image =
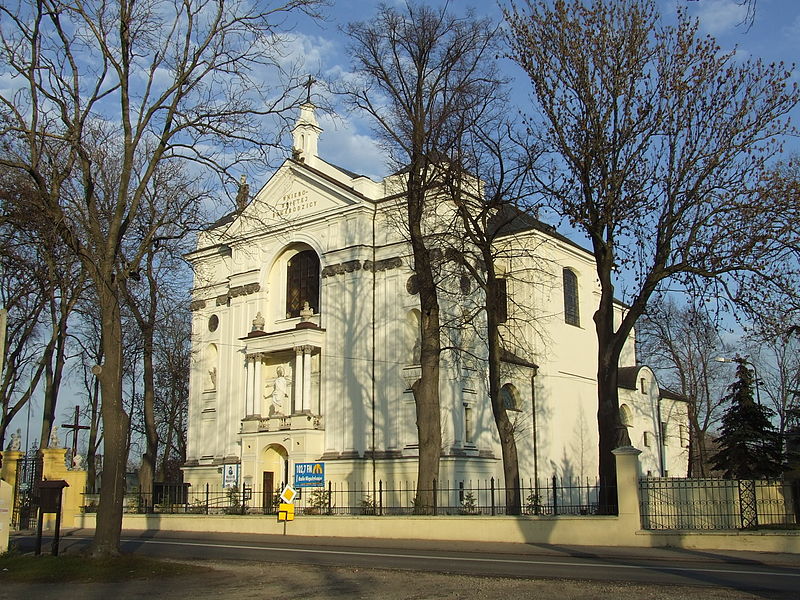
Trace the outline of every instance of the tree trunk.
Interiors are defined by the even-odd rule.
[[[87,452],[87,491],[90,493],[96,493],[97,470],[97,456],[99,428],[99,421],[98,417],[100,392],[99,389],[99,378],[95,378],[91,390],[89,390],[90,408],[90,423],[89,438]],[[102,362],[102,352],[97,356],[98,362]]]
[[[518,515],[521,511],[521,499],[518,454],[516,445],[514,425],[510,420],[501,395],[500,382],[501,350],[497,316],[497,279],[489,266],[486,284],[486,295],[489,391],[493,415],[500,440],[504,472],[506,513],[510,515]]]
[[[129,427],[129,417],[124,411],[122,395],[122,327],[117,285],[111,276],[104,281],[100,281],[97,286],[103,333],[102,340],[104,361],[99,376],[102,402],[101,407],[104,442],[104,456],[100,494],[100,502],[97,515],[95,535],[91,552],[94,557],[118,555],[121,530],[127,458],[127,439]]]
[[[419,455],[415,514],[430,514],[434,505],[434,482],[438,477],[441,452],[441,433],[439,387],[440,337],[439,308],[437,290],[433,275],[429,249],[425,245],[422,225],[425,202],[425,194],[418,182],[419,173],[422,168],[418,159],[412,162],[408,187],[408,214],[410,238],[414,260],[414,269],[418,283],[421,317],[421,347],[420,356],[421,378],[414,386]]]
[[[617,485],[616,462],[612,451],[621,446],[630,445],[627,429],[622,423],[619,415],[618,378],[619,345],[614,332],[613,287],[611,292],[603,290],[599,307],[594,316],[598,341],[598,370],[597,375],[598,409],[597,413],[599,444],[600,512],[608,515],[616,513],[618,505],[617,500]]]
[[[143,350],[143,367],[144,389],[143,397],[144,409],[144,418],[146,442],[146,449],[142,457],[142,463],[139,471],[140,489],[144,500],[146,512],[153,504],[153,486],[158,444],[154,411],[154,397],[153,342],[153,332],[152,327],[142,327],[144,345]]]
[[[57,331],[55,338],[55,348],[49,345],[43,360],[47,360],[45,382],[44,402],[40,448],[48,447],[49,438],[55,418],[58,396],[63,375],[63,371],[66,359],[67,320],[69,310],[66,314],[61,313],[59,322],[53,324]],[[52,364],[53,356],[55,357],[55,364]],[[77,430],[73,433],[77,436]]]

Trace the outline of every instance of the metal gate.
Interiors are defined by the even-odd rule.
[[[41,481],[43,462],[38,450],[30,450],[29,454],[18,461],[13,503],[12,526],[19,530],[32,529],[36,527],[39,503],[37,482]]]

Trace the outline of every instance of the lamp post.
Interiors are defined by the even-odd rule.
[[[756,367],[753,363],[746,358],[738,356],[733,358],[721,357],[717,357],[714,359],[716,362],[727,363],[746,364],[752,367],[755,383],[757,403],[761,406],[759,378]]]

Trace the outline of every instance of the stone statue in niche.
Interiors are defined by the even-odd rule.
[[[280,366],[277,369],[276,376],[272,383],[270,396],[271,400],[270,415],[283,415],[284,399],[288,397],[288,390],[289,382],[285,376],[284,367]]]
[[[209,382],[210,384],[208,389],[212,390],[216,390],[217,376],[217,371],[216,367],[213,367],[208,370],[209,378]]]

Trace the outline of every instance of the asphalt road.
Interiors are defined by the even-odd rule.
[[[648,549],[604,547],[568,547],[516,544],[429,543],[416,541],[314,538],[221,534],[187,534],[143,532],[123,535],[122,550],[151,556],[180,559],[251,561],[370,569],[374,568],[527,579],[548,578],[598,582],[623,582],[653,585],[684,585],[718,587],[765,594],[800,595],[800,557],[793,555],[723,552],[705,552],[674,549]],[[93,531],[68,531],[59,545],[64,553],[88,547]],[[26,535],[12,538],[21,551],[33,550],[35,537]],[[49,538],[45,538],[42,551],[50,552]]]

